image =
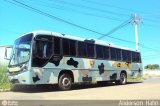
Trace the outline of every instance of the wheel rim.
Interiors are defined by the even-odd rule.
[[[63,78],[62,82],[62,86],[67,87],[71,85],[71,82],[69,78],[65,77],[66,78]]]
[[[120,79],[123,84],[126,82],[126,75],[125,74],[121,74],[121,78]]]

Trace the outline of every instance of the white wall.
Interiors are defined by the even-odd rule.
[[[3,59],[5,55],[5,47],[0,47],[0,59]]]
[[[143,70],[143,75],[156,76],[160,76],[160,70],[145,70],[144,72]]]
[[[4,46],[0,46],[0,64],[4,64],[8,63],[8,60],[5,59],[5,53],[6,47]],[[7,54],[8,56],[6,57],[10,57],[12,48],[8,48],[7,50]]]

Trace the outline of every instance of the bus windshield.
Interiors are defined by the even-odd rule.
[[[16,40],[14,44],[14,46],[12,52],[11,59],[9,65],[10,66],[14,66],[25,63],[25,62],[29,61],[31,48],[32,34],[28,34],[28,35],[23,36]]]

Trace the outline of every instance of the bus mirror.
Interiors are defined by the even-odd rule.
[[[10,60],[10,56],[12,48],[10,47],[6,47],[5,50],[5,54],[4,59],[9,60]]]

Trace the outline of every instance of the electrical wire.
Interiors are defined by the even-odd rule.
[[[109,7],[123,10],[127,11],[132,12],[132,13],[136,11],[137,12],[139,12],[143,14],[148,14],[152,15],[153,18],[153,15],[156,15],[150,12],[146,12],[137,10],[135,10],[124,8],[117,6],[112,5],[105,3],[103,3],[95,1],[87,0],[82,0],[85,2],[92,4],[101,6],[106,7],[106,6]],[[153,19],[149,18],[145,18],[144,16],[143,20],[146,21],[153,22],[151,23],[156,23],[157,24],[157,21],[160,21],[160,20],[158,20],[160,18]],[[152,26],[156,26],[156,25],[152,25]]]
[[[91,4],[107,7],[105,6],[109,7],[123,10],[130,12],[134,13],[132,12],[138,12],[144,14],[153,15],[157,15],[158,14],[154,14],[153,12],[144,11],[138,10],[133,9],[135,10],[131,9],[125,8],[122,7],[109,4],[108,5],[105,1],[105,4],[103,1],[103,3],[91,0],[83,0],[83,1]]]
[[[33,11],[40,14],[50,18],[53,19],[58,20],[56,21],[60,21],[73,26],[86,30],[100,35],[105,35],[105,34],[92,30],[81,26],[70,22],[57,17],[50,14],[42,11],[38,9],[32,7],[28,5],[23,3],[16,0],[11,0],[14,1],[14,2],[19,4],[23,6],[20,7],[22,7],[29,10]],[[107,37],[121,41],[131,43],[136,43],[131,41],[130,41],[118,38],[110,36],[107,36]],[[7,1],[8,3],[8,1],[9,0],[4,0]],[[9,2],[10,3],[11,3],[13,2]],[[18,4],[17,6],[19,6]]]
[[[86,30],[91,32],[96,33],[103,36],[106,36],[106,34],[103,34],[99,32],[86,28],[76,24],[70,22],[57,17],[50,14],[42,11],[33,7],[30,6],[24,3],[20,2],[16,0],[11,0],[15,2],[14,3],[7,0],[3,0],[7,2],[21,7],[35,12],[50,18],[53,19],[57,20],[58,21],[65,22],[63,23],[69,24],[76,27]],[[118,38],[107,35],[107,37],[113,38],[114,39],[119,40],[124,42],[133,43],[135,44],[135,42],[130,41]],[[140,46],[144,48],[157,51],[156,49],[151,48],[139,43]]]
[[[130,20],[128,20],[124,22],[110,31],[106,34],[101,36],[98,38],[96,39],[101,39],[105,37],[110,35],[116,31],[122,28],[130,23]]]
[[[87,9],[93,11],[104,12],[102,13],[109,14],[118,16],[129,17],[131,16],[121,13],[118,13],[111,11],[97,8],[83,5],[72,3],[67,1],[66,3],[66,1],[58,0],[49,0],[52,1],[59,3],[68,5],[81,8],[82,9]]]
[[[109,16],[103,15],[98,15],[94,13],[91,13],[87,12],[74,9],[70,7],[66,7],[59,5],[56,4],[52,5],[47,5],[47,3],[43,1],[38,1],[44,3],[42,4],[38,4],[49,8],[57,9],[60,10],[69,11],[82,14],[85,15],[92,16],[100,18],[112,20],[117,21],[125,21],[123,20],[122,19]],[[55,6],[56,6],[56,7],[55,8]]]

